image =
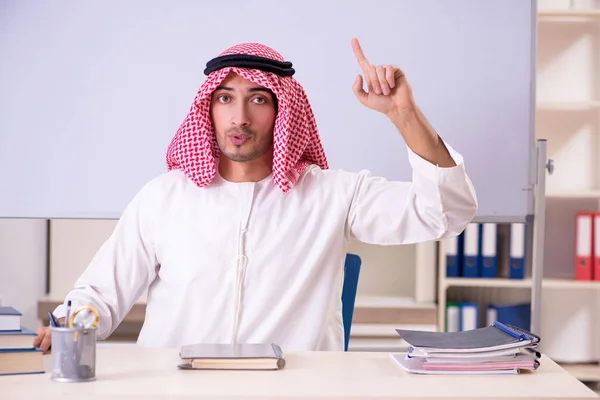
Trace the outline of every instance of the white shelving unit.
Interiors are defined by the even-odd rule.
[[[547,139],[557,144],[548,156],[557,158],[556,169],[563,168],[563,173],[549,181],[546,198],[557,205],[580,204],[581,210],[600,210],[600,165],[597,161],[600,157],[600,61],[600,1],[589,0],[583,4],[571,0],[569,10],[539,10],[538,15],[543,35],[538,36],[540,43],[546,39],[544,62],[538,68],[546,68],[550,73],[538,80],[538,85],[547,85],[543,96],[538,96],[539,124],[538,136],[551,136]],[[582,281],[545,278],[543,282],[544,292],[551,308],[561,304],[556,316],[559,320],[570,314],[587,315],[591,322],[578,325],[588,327],[599,323],[600,315],[593,315],[593,304],[588,311],[569,303],[582,305],[576,298],[600,301],[600,281]],[[600,381],[600,365],[596,362],[562,364],[566,369],[581,381]],[[591,348],[600,347],[600,338],[591,332]],[[570,336],[574,329],[555,335],[562,337]],[[553,90],[551,86],[554,81],[563,91]],[[572,263],[563,268],[574,268]],[[549,229],[562,229],[558,225]],[[579,206],[570,206],[574,211]],[[597,353],[589,358],[598,358]],[[553,129],[557,124],[561,129]],[[557,322],[555,326],[560,326],[561,322]],[[589,337],[582,333],[581,337]]]
[[[545,183],[545,195],[543,201],[548,205],[543,232],[536,232],[545,236],[545,251],[542,257],[544,276],[539,279],[540,291],[544,299],[541,304],[554,307],[560,302],[561,314],[581,314],[582,310],[568,307],[572,297],[597,298],[600,305],[600,281],[580,281],[567,277],[574,272],[574,227],[564,225],[574,223],[573,214],[578,206],[571,205],[569,210],[561,209],[561,204],[583,204],[581,210],[600,210],[600,1],[588,0],[538,0],[538,48],[542,48],[542,55],[538,58],[536,137],[547,140],[548,158],[552,160],[555,173],[547,176]],[[536,284],[535,272],[522,280],[499,278],[447,278],[444,257],[440,251],[438,262],[438,330],[444,330],[446,305],[449,293],[463,293],[477,297],[472,301],[479,301],[495,294],[522,296],[532,293]],[[562,364],[577,378],[586,381],[600,381],[600,365],[596,362]],[[565,336],[556,335],[552,338],[556,341]],[[567,325],[571,321],[558,321]],[[555,213],[564,213],[558,218]],[[551,9],[545,7],[563,7]]]

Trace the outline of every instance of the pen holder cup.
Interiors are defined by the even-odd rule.
[[[97,328],[81,328],[51,327],[52,335],[51,358],[52,363],[51,380],[58,382],[82,382],[95,380],[96,358]]]

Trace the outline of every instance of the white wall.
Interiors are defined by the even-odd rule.
[[[29,329],[36,330],[38,326],[37,313],[37,300],[45,294],[46,278],[46,220],[0,219],[0,303],[6,306],[10,305],[23,313],[22,324]]]
[[[108,237],[114,228],[116,221],[110,220],[51,220],[50,266],[50,297],[62,300],[71,289],[75,281],[90,261],[100,246]]]
[[[394,296],[415,298],[415,290],[416,246],[409,245],[405,246],[378,246],[355,242],[351,246],[349,251],[360,255],[363,262],[358,289],[357,296]]]

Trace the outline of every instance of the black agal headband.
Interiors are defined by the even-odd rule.
[[[232,54],[214,58],[207,63],[204,72],[205,75],[209,75],[210,73],[225,67],[235,67],[257,69],[267,72],[271,72],[281,76],[290,76],[294,75],[295,71],[292,67],[292,63],[288,61],[281,62],[265,57],[243,54]]]

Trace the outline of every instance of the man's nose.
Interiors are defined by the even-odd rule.
[[[240,127],[245,127],[249,126],[251,122],[247,106],[247,105],[243,103],[241,104],[237,104],[234,109],[232,116],[232,125]]]

